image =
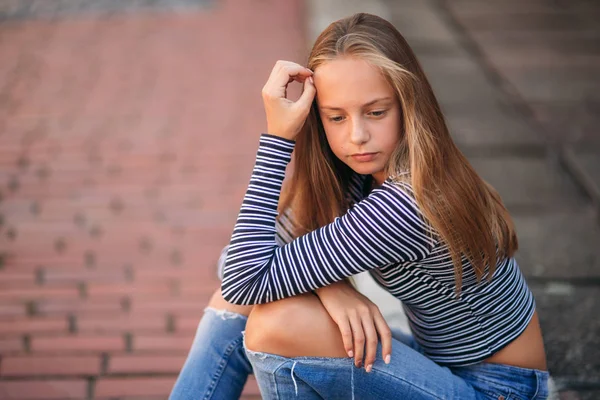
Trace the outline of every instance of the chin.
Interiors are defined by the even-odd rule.
[[[379,172],[382,168],[378,168],[371,165],[354,165],[350,167],[353,171],[359,174],[366,175],[370,175]]]

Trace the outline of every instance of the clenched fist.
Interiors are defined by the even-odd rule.
[[[267,82],[262,90],[262,95],[266,113],[267,125],[267,133],[282,137],[290,140],[294,140],[304,124],[309,113],[316,91],[312,77],[313,73],[312,71],[294,62],[280,60],[276,62]],[[293,81],[304,83],[303,93],[300,98],[295,102],[287,99],[287,85]]]

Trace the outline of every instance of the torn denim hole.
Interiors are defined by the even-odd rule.
[[[247,348],[245,342],[245,330],[242,330],[243,342],[243,346],[245,350],[245,351],[254,356],[259,358],[263,360],[268,357],[266,353],[253,351]]]
[[[247,317],[241,314],[233,312],[226,310],[222,310],[211,307],[206,307],[204,310],[205,312],[210,311],[214,312],[217,316],[222,317],[220,318],[224,320],[231,319],[247,319]]]

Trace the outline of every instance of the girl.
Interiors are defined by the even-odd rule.
[[[390,23],[371,14],[358,14],[333,23],[317,38],[306,68],[292,62],[278,61],[262,91],[267,118],[267,132],[260,135],[256,162],[226,254],[222,285],[211,301],[198,329],[195,341],[171,398],[238,398],[249,371],[255,373],[263,398],[338,399],[510,399],[547,398],[546,359],[534,299],[513,257],[518,245],[513,223],[497,192],[479,177],[451,139],[438,104],[423,71],[406,41]],[[346,278],[367,270],[381,286],[402,300],[411,328],[412,336],[392,335],[376,306],[349,285]],[[294,80],[304,83],[304,92],[295,103],[286,98],[286,86]],[[295,170],[279,201],[285,170],[295,149]]]

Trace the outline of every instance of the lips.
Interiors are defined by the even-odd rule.
[[[364,162],[366,161],[370,161],[375,157],[377,153],[364,153],[360,154],[356,154],[352,155],[352,158],[358,161]]]

